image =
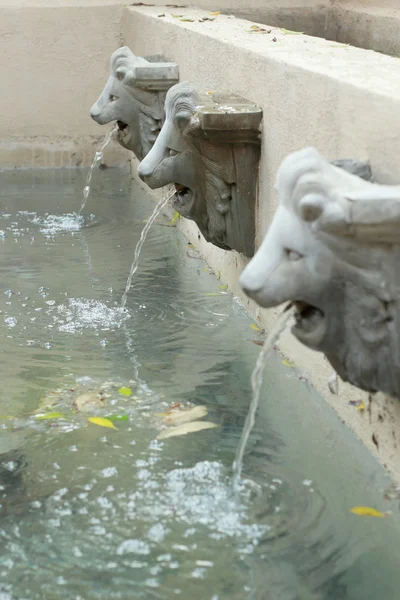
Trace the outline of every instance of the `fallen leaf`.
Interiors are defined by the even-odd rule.
[[[362,401],[360,401],[357,407],[358,410],[360,411],[364,411],[366,407],[365,408],[365,403]]]
[[[111,420],[107,418],[99,417],[89,417],[88,420],[89,422],[98,426],[117,430],[117,429]]]
[[[176,226],[177,222],[181,219],[181,216],[176,210],[173,215],[169,224],[172,226]]]
[[[105,417],[111,421],[129,421],[129,415],[107,415],[107,417]]]
[[[42,420],[55,419],[64,418],[66,417],[62,414],[58,412],[52,412],[50,413],[34,415],[37,420]]]
[[[251,329],[255,331],[261,331],[261,329],[254,323],[253,322],[250,326]]]
[[[160,14],[156,16],[160,17],[158,18],[165,17],[165,14]]]
[[[220,290],[224,291],[228,289],[228,285],[220,285],[219,288]]]
[[[182,22],[194,22],[195,20],[195,19],[187,17],[183,17],[179,19]]]
[[[199,18],[199,22],[210,21],[214,21],[215,19],[216,18],[204,17],[200,19]]]
[[[177,18],[178,19],[183,17],[183,15],[177,14],[172,14],[171,12],[171,16],[174,18]]]
[[[98,395],[97,393],[92,392],[88,392],[78,396],[73,402],[73,407],[78,411],[83,411],[92,410],[96,408],[103,407],[104,403]]]
[[[218,271],[217,278],[220,279],[221,279],[221,273],[222,272]]]
[[[217,16],[221,14],[221,11],[212,11],[214,12],[209,12],[209,15],[213,16]]]
[[[252,33],[260,33],[265,34],[267,33],[267,30],[257,25],[252,25],[249,30],[246,30],[247,32]],[[269,33],[272,31],[270,30],[268,32]]]
[[[252,343],[258,346],[264,346],[264,341],[256,340],[251,340]]]
[[[356,506],[352,508],[349,511],[357,515],[364,516],[370,516],[375,517],[382,518],[386,516],[385,514],[373,508],[362,506]]]
[[[290,367],[294,367],[295,365],[294,363],[287,358],[286,358],[282,361],[282,365],[283,364],[286,366]]]
[[[375,434],[372,434],[372,440],[373,442],[376,446],[379,451],[379,445],[378,440]]]
[[[181,406],[182,405],[178,402],[174,403],[170,408],[170,410],[176,409],[177,408]]]
[[[188,410],[176,410],[169,412],[166,416],[165,420],[170,424],[174,425],[186,423],[199,420],[208,414],[208,409],[204,406],[196,406]]]
[[[219,296],[221,295],[220,292],[207,292],[209,293],[204,293],[204,296],[214,297],[215,296]]]
[[[350,43],[333,43],[335,44],[330,44],[331,47],[349,47],[350,45]]]
[[[193,421],[176,427],[168,429],[163,430],[157,437],[158,440],[166,439],[171,437],[180,436],[204,430],[218,427],[218,425],[214,423],[203,421]]]
[[[280,31],[286,35],[302,35],[305,33],[303,32],[295,31],[291,30],[283,29],[285,28],[280,28]]]
[[[132,395],[132,391],[131,388],[127,387],[120,387],[118,391],[120,395],[127,396],[128,396]]]
[[[212,95],[216,93],[215,91],[206,91],[205,94],[208,95]]]

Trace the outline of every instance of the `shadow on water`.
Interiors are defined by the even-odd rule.
[[[0,372],[3,390],[0,399],[0,600],[56,599],[197,598],[208,600],[369,600],[398,598],[400,549],[398,501],[384,501],[384,489],[390,484],[380,468],[311,388],[274,351],[266,368],[259,411],[244,457],[243,483],[238,497],[232,492],[231,469],[251,397],[250,377],[260,348],[250,342],[259,340],[239,303],[227,293],[177,231],[160,219],[149,233],[124,311],[119,307],[135,245],[152,208],[141,187],[124,171],[106,168],[94,181],[89,211],[76,226],[76,215],[85,178],[80,171],[0,172],[0,270]],[[160,441],[160,414],[175,403],[203,405],[218,428]],[[111,388],[104,407],[95,414],[124,416],[113,431],[87,423],[88,414],[74,411],[71,403],[78,390],[92,392],[106,383]],[[393,513],[384,519],[364,519],[349,513],[353,505],[367,505]],[[56,400],[49,410],[61,411],[63,419],[38,420],[33,413],[50,398]],[[131,387],[130,397],[119,394],[119,386]]]

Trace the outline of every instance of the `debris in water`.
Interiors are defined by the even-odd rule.
[[[368,516],[382,518],[387,516],[387,515],[375,509],[370,507],[360,506],[356,506],[350,509],[350,511],[354,514],[361,516]]]
[[[219,427],[215,423],[203,421],[191,421],[191,422],[168,429],[163,430],[157,437],[158,440],[166,439],[171,437],[180,436],[204,430]]]
[[[88,421],[93,424],[102,427],[117,430],[117,429],[111,420],[107,418],[99,417],[90,417],[89,416]]]
[[[120,395],[127,396],[131,396],[132,394],[132,392],[131,388],[127,387],[120,387],[118,391]]]

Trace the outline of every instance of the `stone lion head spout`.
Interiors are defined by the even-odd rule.
[[[110,76],[102,93],[91,109],[90,114],[95,121],[102,125],[116,121],[119,129],[117,140],[122,146],[134,152],[139,159],[143,158],[151,148],[161,128],[163,116],[163,106],[165,98],[165,91],[178,80],[178,69],[176,63],[154,62],[137,56],[127,47],[122,47],[113,53],[110,62]]]
[[[212,132],[208,131],[205,115],[209,109],[204,100],[190,84],[183,82],[171,88],[166,95],[165,110],[165,122],[154,146],[138,167],[138,175],[152,188],[158,188],[170,184],[175,184],[174,208],[183,216],[195,221],[206,240],[223,249],[235,249],[248,255],[252,255],[254,232],[254,207],[259,149],[257,135],[261,112],[258,108],[258,123],[248,135],[254,147],[250,149],[248,162],[242,161],[239,168],[248,168],[246,176],[240,177],[237,166],[234,135],[227,139],[227,130],[217,129]],[[247,191],[247,212],[241,220],[239,205],[246,211],[245,203],[241,198],[243,182],[254,176]],[[247,130],[243,130],[241,150],[248,140],[245,136]],[[215,100],[208,98],[208,105],[221,106]],[[227,116],[221,111],[217,116],[221,119]],[[240,186],[236,184],[240,178]]]
[[[400,186],[385,186],[367,182],[331,164],[312,148],[307,148],[291,155],[284,160],[278,173],[276,186],[279,196],[279,206],[261,247],[243,272],[240,282],[245,292],[263,307],[272,307],[288,301],[294,302],[298,310],[293,333],[303,343],[313,349],[323,352],[342,378],[367,391],[383,391],[400,398],[399,299],[400,271],[397,258],[400,250]]]

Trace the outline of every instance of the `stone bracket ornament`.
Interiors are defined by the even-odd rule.
[[[245,292],[263,307],[271,307],[287,302],[293,302],[297,308],[296,323],[292,332],[306,346],[324,353],[341,378],[369,392],[382,391],[400,399],[400,187],[372,183],[328,162],[315,149],[306,148],[287,157],[279,169],[276,186],[279,196],[279,205],[269,229],[259,249],[242,274],[240,282]]]
[[[176,85],[167,92],[165,106],[165,120],[160,134],[152,149],[138,167],[138,175],[153,189],[175,183],[176,191],[174,207],[182,216],[195,221],[206,240],[225,250],[235,250],[249,257],[254,254],[255,224],[255,207],[257,194],[260,147],[259,129],[262,118],[262,108],[236,95],[208,92],[200,95],[191,84],[182,82]]]
[[[90,114],[95,121],[102,125],[115,121],[118,123],[119,131],[116,139],[123,147],[133,151],[140,161],[149,152],[162,126],[163,120],[165,96],[168,89],[179,81],[179,73],[178,64],[171,62],[166,62],[161,55],[157,55],[144,58],[136,56],[128,47],[122,47],[112,54],[110,65],[110,76],[102,93],[91,109]]]

